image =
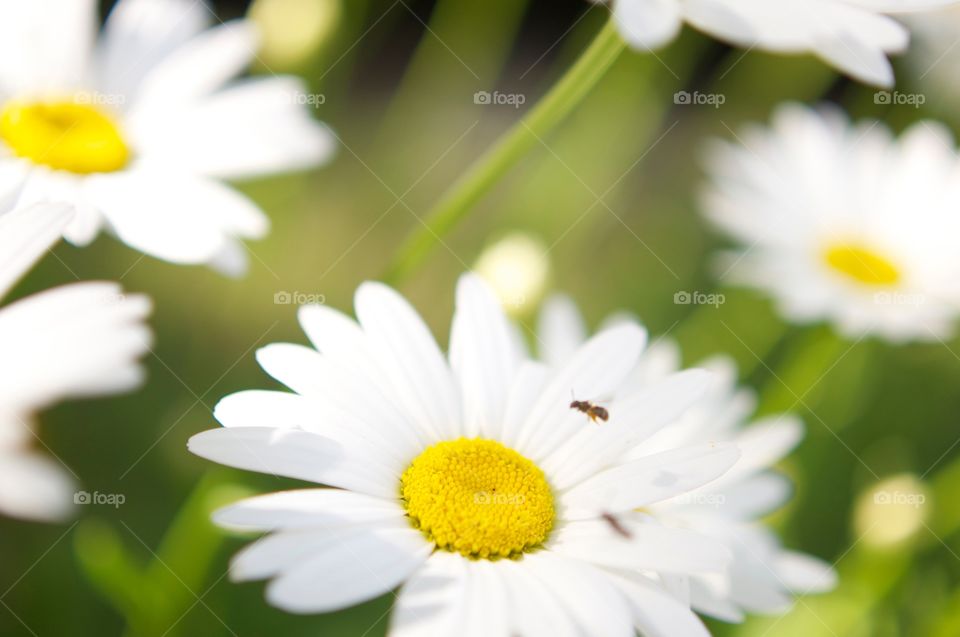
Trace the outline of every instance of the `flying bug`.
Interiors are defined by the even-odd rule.
[[[630,539],[633,537],[631,532],[620,522],[620,520],[611,513],[606,512],[601,514],[601,518],[610,525],[611,528],[619,535],[626,539]]]
[[[578,400],[574,399],[570,404],[570,408],[579,411],[588,416],[593,423],[598,423],[598,421],[607,422],[609,419],[609,411],[605,408],[585,400]]]

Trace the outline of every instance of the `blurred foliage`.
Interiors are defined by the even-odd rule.
[[[294,484],[280,479],[217,469],[184,451],[189,435],[216,426],[210,411],[220,396],[243,388],[276,386],[253,361],[255,348],[273,341],[303,342],[293,306],[273,303],[277,291],[322,294],[328,304],[348,311],[358,282],[381,276],[401,241],[440,194],[524,110],[473,103],[478,90],[523,93],[527,109],[573,61],[605,19],[603,11],[581,0],[442,0],[438,3],[344,0],[338,29],[296,69],[325,100],[317,112],[343,140],[336,162],[318,171],[241,184],[274,220],[270,238],[250,246],[252,273],[240,282],[142,257],[106,236],[84,250],[61,244],[16,291],[17,295],[78,279],[113,279],[155,298],[156,348],[148,360],[150,382],[134,395],[65,404],[41,416],[41,440],[75,472],[85,490],[125,494],[123,507],[83,506],[76,522],[54,527],[0,519],[0,635],[200,635],[381,635],[385,632],[390,596],[333,615],[298,617],[271,608],[262,599],[262,584],[231,584],[226,576],[228,558],[245,540],[224,537],[206,521],[213,504]],[[455,279],[494,238],[515,230],[532,234],[549,247],[553,285],[578,299],[593,325],[619,308],[638,313],[653,333],[679,339],[689,364],[721,351],[737,359],[745,382],[758,390],[762,412],[797,411],[807,422],[807,439],[784,467],[797,483],[794,501],[772,519],[789,546],[837,562],[842,584],[833,595],[800,598],[796,611],[780,619],[753,618],[740,627],[710,623],[717,635],[951,636],[960,634],[960,545],[958,433],[960,342],[894,348],[877,342],[845,343],[824,327],[800,329],[782,325],[767,300],[716,283],[710,255],[721,243],[696,214],[701,143],[706,136],[729,136],[747,121],[764,121],[778,102],[834,100],[858,117],[880,117],[898,129],[926,114],[909,107],[875,105],[871,89],[841,79],[816,60],[732,51],[689,31],[658,56],[625,54],[572,116],[519,163],[402,287],[445,343]],[[905,473],[921,477],[930,488],[927,519],[912,537],[892,548],[864,544],[851,520],[857,496],[885,477]],[[724,93],[724,107],[675,107],[672,95],[683,88]],[[723,292],[727,302],[717,307],[674,304],[677,291]],[[243,3],[215,3],[224,19],[243,14]],[[519,321],[531,328],[536,307],[520,307]]]

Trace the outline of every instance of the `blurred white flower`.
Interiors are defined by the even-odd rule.
[[[750,128],[739,134],[738,143],[717,142],[708,157],[708,171],[713,179],[704,200],[705,214],[744,247],[722,267],[735,279],[770,293],[787,319],[798,322],[830,321],[842,334],[853,337],[872,333],[893,341],[945,338],[950,332],[960,304],[960,251],[956,250],[960,226],[960,160],[949,132],[941,124],[925,121],[913,125],[897,140],[884,125],[872,121],[853,126],[839,113],[790,105],[779,108],[769,129]]]
[[[202,0],[119,0],[98,38],[94,0],[0,1],[0,171],[15,171],[27,176],[24,201],[59,200],[74,204],[78,213],[64,233],[69,242],[88,244],[104,226],[130,246],[162,259],[183,264],[208,263],[229,274],[239,274],[246,268],[246,253],[239,239],[263,237],[270,223],[255,204],[220,181],[312,166],[330,156],[332,145],[329,131],[312,120],[304,107],[307,95],[298,79],[274,77],[229,84],[254,58],[258,37],[250,21],[239,20],[207,29],[212,15]]]
[[[666,527],[638,510],[690,492],[722,475],[740,456],[734,445],[704,441],[655,453],[625,456],[696,400],[707,382],[705,371],[685,372],[648,385],[641,394],[619,392],[643,349],[646,333],[636,324],[622,324],[598,334],[554,367],[524,360],[496,297],[478,277],[466,274],[458,285],[449,356],[445,357],[415,310],[386,285],[364,283],[354,301],[360,324],[324,305],[301,309],[300,322],[315,347],[276,343],[257,352],[263,369],[296,392],[248,391],[223,398],[214,411],[224,428],[197,434],[188,445],[195,454],[231,466],[333,486],[283,492],[242,501],[215,514],[216,521],[228,527],[271,533],[235,556],[230,573],[237,580],[272,579],[266,594],[271,603],[294,613],[328,612],[359,603],[401,586],[389,634],[393,636],[473,634],[493,637],[579,635],[678,637],[708,635],[700,620],[670,592],[677,580],[693,573],[721,573],[730,555],[719,543],[689,530]],[[617,395],[608,405],[608,420],[599,425],[571,406],[571,391],[581,400]]]
[[[615,19],[624,38],[635,48],[647,50],[663,46],[676,36],[684,22],[719,39],[741,47],[788,54],[812,53],[856,79],[881,86],[891,86],[894,81],[893,70],[885,54],[902,52],[907,46],[910,36],[905,28],[886,14],[913,12],[956,4],[956,0],[611,0]]]
[[[547,256],[548,249],[539,239],[526,233],[514,232],[504,237],[485,249],[478,258],[474,270],[478,274],[491,286],[501,303],[508,312],[519,314],[537,305],[545,289],[550,272],[550,262]]]
[[[70,512],[74,488],[60,464],[31,449],[33,412],[62,399],[125,391],[140,384],[143,374],[137,360],[149,347],[151,334],[143,322],[150,309],[150,301],[141,295],[125,296],[116,283],[90,282],[67,285],[39,293],[0,308],[0,443],[0,512],[13,516],[45,520],[62,518]],[[4,296],[29,268],[60,237],[72,214],[66,205],[38,204],[7,211],[0,195],[0,296]]]
[[[766,418],[746,425],[755,407],[754,393],[736,386],[737,374],[733,361],[720,357],[705,362],[703,367],[711,372],[709,385],[700,400],[640,444],[623,452],[623,458],[631,459],[706,440],[726,441],[736,445],[742,454],[736,464],[720,478],[697,489],[644,507],[655,519],[671,527],[694,530],[728,547],[734,559],[724,574],[695,574],[677,588],[696,611],[727,621],[742,621],[745,612],[770,614],[784,612],[792,605],[791,595],[826,591],[834,587],[836,577],[830,566],[815,558],[783,549],[775,533],[758,521],[784,504],[792,494],[788,479],[771,470],[773,465],[789,453],[802,437],[802,425],[796,418],[784,415]],[[539,319],[538,334],[542,358],[554,365],[588,338],[585,324],[576,306],[567,297],[557,296],[547,301]],[[680,354],[675,344],[662,339],[649,346],[621,390],[654,399],[664,385],[682,380]],[[607,323],[615,325],[626,319],[615,317]]]
[[[907,473],[891,476],[873,484],[858,497],[854,511],[853,525],[855,534],[869,546],[882,549],[893,549],[900,546],[925,528],[931,510],[930,493],[925,483],[915,475]]]
[[[257,25],[262,34],[260,53],[263,64],[272,69],[294,68],[305,63],[336,32],[342,21],[343,0],[255,0],[251,6],[248,15]]]

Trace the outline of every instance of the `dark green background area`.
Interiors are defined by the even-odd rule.
[[[497,89],[526,95],[528,108],[572,62],[606,16],[582,0],[449,0],[439,3],[348,0],[338,33],[296,71],[326,100],[316,112],[344,141],[333,163],[316,171],[239,184],[273,219],[271,235],[253,244],[250,276],[232,281],[201,268],[178,267],[142,256],[105,235],[86,249],[60,244],[15,291],[13,297],[79,279],[111,279],[154,298],[156,343],[146,386],[129,396],[62,404],[39,417],[41,439],[78,475],[85,490],[125,495],[123,507],[82,506],[75,522],[49,526],[0,518],[0,635],[130,635],[115,605],[126,596],[148,606],[132,613],[160,618],[140,632],[150,635],[331,636],[383,635],[390,597],[327,616],[292,617],[265,604],[261,584],[231,584],[225,576],[228,557],[248,540],[222,537],[205,520],[209,508],[244,494],[281,489],[295,483],[216,467],[185,452],[188,436],[216,425],[210,411],[220,397],[240,389],[277,387],[255,364],[254,350],[272,341],[304,342],[292,306],[273,303],[279,290],[323,295],[329,305],[349,311],[355,286],[382,275],[399,246],[444,189],[524,110],[474,105],[473,92]],[[455,279],[491,241],[515,229],[535,234],[551,247],[551,287],[574,295],[594,326],[611,311],[626,309],[640,316],[653,334],[679,339],[688,364],[718,352],[734,356],[768,413],[792,408],[807,421],[807,439],[783,467],[796,481],[796,498],[771,520],[789,546],[837,563],[843,582],[835,594],[807,598],[783,621],[752,620],[739,627],[711,625],[717,635],[953,636],[960,633],[957,593],[960,513],[953,491],[959,486],[960,342],[894,347],[880,342],[840,343],[825,327],[784,327],[765,298],[715,283],[710,256],[724,245],[696,213],[704,138],[727,137],[747,121],[766,121],[775,105],[786,100],[838,102],[856,117],[881,118],[898,131],[920,117],[953,113],[949,105],[929,98],[926,110],[874,105],[873,89],[842,80],[816,60],[731,51],[689,30],[658,57],[627,53],[567,121],[517,166],[401,287],[446,344]],[[932,491],[926,524],[912,541],[885,552],[864,546],[851,522],[855,498],[880,478],[905,472],[922,475]],[[725,94],[724,107],[674,107],[673,93],[684,88]],[[727,302],[719,308],[673,304],[680,290],[725,293]],[[224,19],[242,15],[244,3],[217,5]],[[185,540],[161,544],[174,519]],[[898,68],[901,90],[914,90],[908,68]],[[518,318],[530,327],[537,307],[531,303]],[[200,483],[203,493],[182,509]],[[158,598],[142,601],[148,587]]]

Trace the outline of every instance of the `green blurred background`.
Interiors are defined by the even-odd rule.
[[[304,340],[295,320],[295,305],[274,303],[278,291],[322,295],[328,304],[349,311],[357,283],[383,276],[402,239],[418,228],[430,205],[495,138],[527,110],[570,65],[606,20],[606,11],[581,0],[274,0],[254,9],[259,20],[287,35],[266,45],[255,73],[298,72],[321,99],[315,113],[335,130],[342,143],[333,163],[317,171],[240,184],[274,220],[271,236],[253,246],[250,276],[232,281],[200,268],[177,267],[142,256],[106,236],[85,250],[61,244],[23,283],[13,296],[80,279],[113,279],[155,298],[156,353],[148,358],[149,384],[131,396],[64,404],[40,416],[40,436],[92,492],[124,494],[123,506],[78,506],[78,520],[59,526],[0,520],[0,635],[369,636],[385,634],[390,597],[333,615],[297,617],[272,609],[262,600],[262,583],[232,585],[225,576],[228,558],[246,539],[222,536],[206,522],[209,509],[245,494],[286,488],[294,482],[220,469],[185,452],[189,435],[216,426],[210,411],[221,396],[241,389],[276,385],[259,370],[252,354],[263,343]],[[766,121],[776,103],[835,101],[857,117],[879,117],[898,130],[922,116],[950,117],[953,105],[929,98],[924,109],[874,104],[874,90],[842,79],[812,58],[787,58],[730,50],[689,30],[658,56],[625,53],[573,115],[531,151],[401,287],[445,343],[456,277],[498,239],[520,230],[542,243],[551,270],[545,287],[573,294],[594,326],[613,310],[638,313],[654,335],[667,334],[682,344],[687,364],[722,351],[738,360],[745,383],[759,391],[762,412],[797,411],[807,421],[808,437],[784,467],[797,483],[795,500],[772,518],[787,545],[837,563],[842,582],[834,594],[801,598],[794,612],[781,619],[754,618],[740,626],[710,625],[717,635],[953,636],[960,634],[960,506],[954,494],[959,484],[960,342],[895,348],[879,342],[844,343],[823,327],[784,327],[764,298],[717,283],[710,256],[722,243],[697,215],[702,143],[707,136],[728,137],[747,121]],[[724,95],[723,107],[674,105],[679,89]],[[727,301],[718,307],[675,304],[679,291],[721,292]],[[532,329],[540,299],[532,290],[510,306],[518,321]],[[924,494],[920,506],[874,506],[873,492]],[[475,104],[477,90],[523,95],[524,106]],[[222,20],[245,14],[246,2],[218,2],[215,7]],[[903,65],[898,73],[902,90],[925,90]]]

